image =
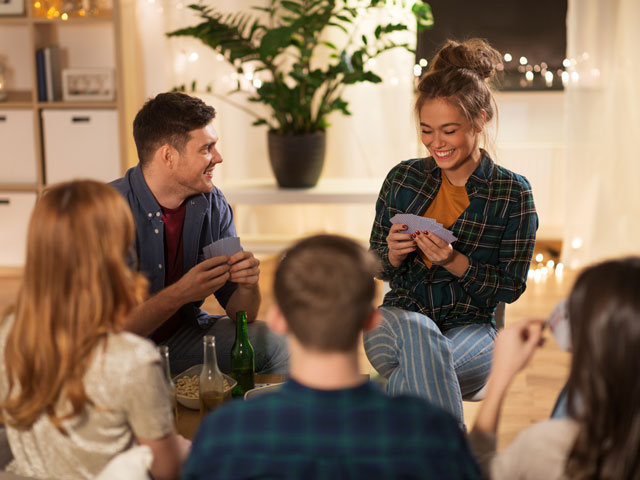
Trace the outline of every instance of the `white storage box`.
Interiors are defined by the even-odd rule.
[[[89,178],[109,182],[121,176],[117,111],[110,109],[90,109],[64,110],[44,109],[42,114],[45,166],[45,183],[50,184],[77,178]]]
[[[8,192],[0,191],[0,266],[23,266],[25,260],[26,240],[28,225],[33,207],[36,201],[36,193]]]
[[[2,148],[0,152],[0,184],[37,184],[36,162],[33,112],[29,110],[11,109],[2,109],[0,113],[0,144]]]

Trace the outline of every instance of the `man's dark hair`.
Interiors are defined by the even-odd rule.
[[[361,330],[372,311],[376,288],[374,277],[378,269],[377,259],[353,240],[335,235],[317,235],[302,240],[287,250],[276,271],[274,285],[274,293],[276,301],[285,318],[290,331],[304,347],[318,351],[327,352],[345,352],[355,348]]]
[[[148,163],[157,149],[164,144],[169,144],[183,154],[186,145],[190,138],[189,132],[207,126],[215,116],[215,109],[207,105],[200,99],[178,92],[159,93],[155,98],[148,99],[136,116],[133,123],[133,133],[140,163],[143,167]]]

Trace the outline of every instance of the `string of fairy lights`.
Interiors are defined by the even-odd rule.
[[[565,58],[562,63],[562,68],[553,69],[544,61],[539,63],[533,64],[524,56],[516,57],[508,52],[503,55],[503,63],[497,66],[498,71],[518,72],[522,76],[519,80],[519,86],[524,89],[532,86],[537,75],[544,81],[544,85],[549,88],[553,87],[555,83],[560,82],[564,88],[570,83],[576,84],[580,82],[580,74],[578,71],[581,63],[589,61],[591,56],[586,52],[582,53],[578,58]],[[415,78],[420,78],[426,70],[428,66],[428,60],[422,57],[417,63],[413,65],[413,74]],[[600,70],[596,68],[592,68],[588,70],[588,75],[596,79],[600,77]]]

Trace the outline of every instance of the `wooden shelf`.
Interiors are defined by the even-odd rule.
[[[38,192],[39,188],[36,184],[4,184],[0,183],[0,191],[7,192]]]
[[[113,21],[113,17],[110,13],[109,15],[86,16],[84,17],[70,17],[65,20],[58,18],[32,17],[31,20],[34,24],[54,24],[58,25],[71,24],[85,24],[98,23],[109,22]]]
[[[28,17],[24,16],[0,16],[0,25],[24,25],[28,23],[29,21]]]
[[[33,108],[33,102],[32,98],[31,91],[27,90],[19,90],[11,91],[11,90],[7,92],[7,98],[0,102],[0,109],[5,108]]]
[[[83,108],[109,108],[113,109],[119,107],[116,101],[99,102],[77,101],[53,101],[51,102],[38,102],[37,104],[38,108],[72,109]]]

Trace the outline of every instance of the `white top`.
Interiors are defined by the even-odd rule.
[[[472,431],[468,437],[470,445],[481,467],[486,478],[494,480],[567,480],[564,473],[566,461],[575,441],[578,430],[578,424],[571,419],[552,419],[537,423],[522,431],[508,447],[500,453],[496,453],[496,436]]]
[[[154,345],[149,341],[130,333],[109,334],[108,340],[97,347],[86,374],[84,384],[88,396],[96,406],[87,405],[83,414],[62,423],[69,435],[60,433],[45,415],[41,415],[29,430],[23,431],[7,426],[7,435],[15,459],[9,466],[7,470],[18,474],[40,478],[73,479],[85,479],[94,477],[116,455],[134,446],[137,438],[152,439],[162,438],[173,430],[171,406],[159,355]],[[14,317],[9,317],[0,327],[0,396],[6,397],[8,388],[4,358],[5,342]]]

